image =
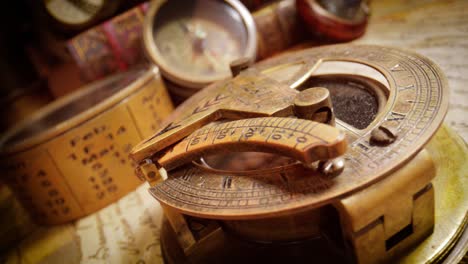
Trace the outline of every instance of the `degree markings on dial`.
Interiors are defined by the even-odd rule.
[[[390,71],[393,72],[405,71],[407,69],[405,69],[402,67],[401,67],[399,63],[390,68]]]
[[[353,188],[369,184],[385,173],[396,164],[400,165],[417,145],[418,149],[434,130],[433,120],[439,120],[446,107],[442,102],[441,96],[445,94],[442,79],[438,79],[438,69],[433,67],[431,63],[416,55],[388,48],[377,48],[370,46],[370,52],[381,54],[380,60],[369,59],[369,63],[376,65],[385,72],[396,91],[392,91],[395,97],[389,98],[390,109],[382,117],[386,117],[393,121],[389,125],[397,130],[399,140],[390,146],[380,148],[368,145],[368,137],[362,136],[354,141],[345,157],[347,161],[346,169],[329,190],[325,188],[325,192],[318,195],[311,191],[307,190],[294,197],[284,199],[276,203],[273,193],[279,192],[282,196],[297,192],[299,187],[319,184],[313,181],[312,177],[302,177],[299,183],[290,177],[291,190],[287,194],[281,193],[283,186],[275,183],[262,185],[266,193],[255,188],[257,180],[263,183],[264,179],[251,176],[245,177],[233,177],[231,183],[235,190],[226,193],[236,192],[243,195],[248,201],[247,205],[233,203],[228,204],[222,199],[231,200],[238,198],[228,195],[224,196],[218,193],[221,189],[220,180],[217,176],[201,171],[197,171],[194,180],[201,176],[206,177],[206,184],[202,187],[191,186],[192,182],[188,183],[182,183],[178,181],[177,170],[170,180],[164,183],[164,188],[174,188],[169,192],[178,192],[179,184],[184,184],[184,192],[178,199],[172,200],[172,194],[163,194],[160,189],[156,195],[163,202],[189,212],[204,211],[203,215],[218,216],[260,215],[273,212],[283,212],[309,204],[328,201]],[[353,52],[349,52],[349,57],[366,61],[366,52],[352,48]],[[309,124],[299,125],[288,121],[292,128],[306,132],[314,130]],[[328,56],[332,50],[319,48],[314,56]],[[212,198],[224,203],[218,206],[207,206],[202,200],[213,201]],[[281,121],[271,119],[264,123],[269,126],[277,125]],[[262,198],[269,203],[263,206],[257,202]],[[414,78],[412,85],[408,75]],[[236,181],[242,181],[246,184],[241,185]],[[294,177],[291,173],[285,175]],[[295,136],[299,138],[298,134],[294,132]],[[274,130],[275,134],[280,130]]]
[[[402,86],[398,88],[398,92],[399,90],[400,92],[403,91],[410,89],[414,89],[415,87],[415,85],[413,84],[409,84],[411,85]]]
[[[258,178],[259,181],[253,181],[251,185],[252,191],[245,191],[237,189],[233,190],[232,187],[235,181],[239,179],[238,177],[224,176],[215,184],[219,187],[215,189],[211,188],[195,189],[181,180],[176,180],[173,185],[163,186],[160,188],[151,188],[151,194],[158,193],[168,195],[175,195],[174,199],[180,202],[186,202],[188,197],[192,201],[191,205],[198,205],[200,211],[204,211],[218,208],[218,207],[234,209],[241,209],[256,208],[260,205],[271,205],[269,206],[279,205],[290,200],[296,199],[304,196],[303,192],[306,190],[313,193],[320,193],[332,186],[330,180],[318,177],[312,177],[310,182],[306,182],[302,185],[298,185],[287,179],[287,174],[283,173],[278,173],[273,176],[271,181],[263,177]],[[281,188],[270,189],[271,184],[272,185],[281,184]],[[199,175],[199,171],[195,171],[194,175]]]
[[[400,113],[393,111],[391,111],[389,116],[385,119],[388,121],[401,121],[405,119],[406,115],[407,114]]]
[[[320,159],[333,158],[337,155],[342,155],[345,150],[345,141],[340,131],[335,128],[315,122],[307,120],[292,118],[254,118],[256,119],[232,121],[227,124],[223,123],[214,124],[196,131],[186,140],[182,141],[161,157],[158,162],[162,166],[169,170],[205,155],[213,154],[222,149],[226,150],[247,151],[261,151],[275,153],[291,153],[292,157],[308,163]],[[313,123],[309,132],[297,130],[302,123]],[[231,136],[219,136],[222,129]],[[331,151],[323,152],[317,148],[329,148]],[[266,126],[268,119],[273,119],[270,126]],[[321,129],[314,130],[317,126]],[[234,133],[228,133],[230,129]],[[229,124],[232,127],[226,128]]]
[[[183,176],[182,175],[182,180],[186,181],[186,182],[190,181],[190,180],[194,174],[194,171],[196,171],[192,169],[190,170],[186,170]]]

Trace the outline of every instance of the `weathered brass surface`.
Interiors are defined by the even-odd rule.
[[[195,211],[199,214],[206,210],[232,210],[244,214],[251,212],[260,215],[270,210],[277,213],[283,209],[287,211],[294,208],[315,207],[339,196],[360,189],[393,171],[414,156],[435,132],[444,116],[447,106],[445,79],[434,64],[414,54],[394,49],[371,46],[352,46],[340,45],[307,50],[273,58],[247,70],[231,81],[225,81],[214,84],[196,95],[176,110],[166,128],[135,147],[132,154],[136,160],[140,160],[166,148],[188,135],[196,129],[214,120],[224,118],[235,119],[259,116],[289,116],[292,112],[293,98],[299,92],[288,87],[297,87],[313,75],[313,71],[325,60],[340,60],[360,62],[371,66],[385,75],[390,84],[388,100],[385,106],[368,128],[359,130],[337,120],[337,127],[346,130],[350,146],[346,155],[347,168],[339,178],[333,180],[333,186],[328,188],[277,203],[282,191],[272,201],[268,191],[261,191],[257,199],[265,199],[276,206],[257,205],[246,208],[232,208],[215,205],[206,207],[203,203],[213,203],[220,198],[212,199],[213,192],[206,193],[195,183],[179,182],[186,170],[174,171],[164,183],[154,188],[153,192],[159,190],[166,195],[157,196],[165,203],[171,200],[172,195],[162,188],[178,189],[171,184],[190,184],[188,200],[193,195],[198,196]],[[370,145],[369,138],[372,128],[384,124],[398,130],[399,140],[385,148],[375,148]],[[275,76],[274,67],[297,64],[301,65],[292,77],[278,83],[267,75]],[[304,177],[305,181],[295,182],[298,191],[306,186],[315,186],[316,177]],[[194,167],[192,179],[204,180],[197,176],[205,173]],[[214,183],[213,187],[221,193],[225,193],[221,185]],[[254,184],[244,190],[252,193]],[[239,177],[235,177],[232,184],[235,185]],[[181,201],[183,195],[178,195],[177,201]],[[277,176],[271,176],[271,180],[275,181]]]
[[[468,173],[468,149],[466,143],[448,127],[443,126],[426,146],[426,151],[432,158],[436,167],[437,176],[433,181],[433,190],[435,197],[434,219],[435,223],[433,233],[399,257],[392,259],[391,263],[458,263],[465,253],[467,249],[465,240],[459,240],[467,226],[467,219],[468,201],[467,197]],[[343,263],[343,256],[335,251],[330,252],[322,246],[327,242],[323,240],[311,240],[306,244],[304,256],[293,258],[283,256],[290,251],[294,252],[305,247],[295,244],[295,250],[287,244],[272,244],[268,246],[263,244],[248,244],[230,235],[229,231],[235,228],[236,233],[255,241],[267,237],[272,241],[274,236],[279,236],[280,232],[271,232],[271,224],[275,225],[273,230],[283,230],[279,227],[288,226],[292,230],[296,230],[300,227],[305,226],[309,228],[301,233],[312,236],[317,235],[321,232],[313,229],[313,225],[308,226],[293,218],[285,220],[276,217],[274,222],[264,220],[248,221],[235,221],[223,222],[225,226],[229,227],[223,235],[217,235],[213,245],[207,247],[206,243],[197,249],[202,252],[190,255],[189,259],[193,262],[199,261],[206,263],[221,261],[234,263],[242,257],[247,258],[252,261],[279,261],[300,262],[308,256],[319,262],[336,263]],[[161,233],[162,244],[165,260],[169,263],[178,263],[188,258],[179,248],[179,244],[168,222],[164,220]],[[323,213],[319,214],[312,211],[310,215],[302,218],[307,219],[307,223],[319,223],[320,215],[327,215]],[[278,251],[282,252],[279,256],[274,254]],[[291,238],[291,231],[286,235]],[[240,229],[239,224],[244,224]],[[390,183],[392,178],[388,177]]]
[[[237,152],[246,152],[250,151],[274,153],[289,156],[307,165],[319,160],[326,160],[338,157],[344,154],[346,149],[346,142],[344,133],[330,126],[302,119],[284,118],[254,118],[222,123],[212,123],[196,131],[176,145],[158,160],[159,164],[169,171],[207,155],[211,155],[228,151],[231,147]]]
[[[467,229],[468,221],[468,147],[465,141],[456,134],[453,130],[446,126],[443,126],[425,148],[433,159],[436,166],[436,177],[432,182],[434,187],[435,197],[435,219],[434,232],[413,250],[405,254],[400,261],[403,263],[458,263],[461,258],[465,255],[468,249],[465,235],[465,241],[459,239]],[[452,247],[458,250],[449,258],[446,256],[451,254]]]
[[[136,70],[125,74],[117,75],[91,85],[71,95],[53,103],[9,131],[1,140],[1,166],[3,174],[0,179],[8,184],[35,221],[46,224],[55,224],[67,222],[91,213],[115,201],[137,187],[139,183],[136,178],[127,176],[133,174],[133,165],[127,156],[132,147],[139,141],[158,129],[161,121],[172,111],[172,104],[158,74],[157,68],[149,71]]]
[[[177,109],[165,128],[134,148],[132,155],[135,160],[149,159],[153,165],[152,175],[160,168],[168,177],[163,181],[152,181],[151,194],[169,211],[168,220],[177,235],[178,240],[189,258],[202,254],[196,247],[203,251],[205,241],[217,240],[212,232],[188,243],[185,238],[194,236],[191,229],[179,227],[191,225],[174,219],[184,219],[183,214],[206,219],[222,220],[229,226],[230,221],[248,221],[243,225],[230,226],[237,235],[243,234],[250,238],[257,237],[262,231],[249,229],[249,221],[265,219],[264,231],[288,227],[271,224],[279,217],[292,218],[300,214],[332,206],[341,220],[332,230],[341,229],[344,258],[362,263],[372,263],[394,259],[429,235],[434,226],[434,193],[431,183],[435,170],[431,157],[422,149],[439,127],[447,110],[448,90],[445,78],[438,68],[426,58],[410,52],[392,48],[373,46],[338,45],[289,53],[260,63],[238,74],[235,78],[214,84],[199,93]],[[309,164],[316,160],[328,160],[344,154],[338,147],[325,139],[322,152],[335,154],[307,160],[306,148],[296,148],[299,139],[311,122],[293,117],[310,118],[314,115],[301,110],[310,109],[316,112],[321,96],[303,96],[314,90],[323,95],[321,88],[308,88],[307,84],[316,77],[325,62],[350,62],[370,67],[385,78],[382,85],[366,85],[368,77],[355,73],[348,78],[359,83],[345,100],[364,105],[367,92],[374,100],[376,110],[366,127],[357,128],[337,118],[337,127],[345,131],[350,144],[344,158],[346,166],[338,176],[332,177],[323,174],[318,170],[295,163],[264,169],[243,170],[239,164],[227,168],[206,160],[210,155],[231,152],[242,152],[236,156],[218,158],[221,163],[234,163],[248,151],[273,152]],[[324,125],[309,135],[323,141],[324,134],[332,137],[333,128]],[[275,235],[291,243],[297,234],[290,236]],[[330,97],[340,95],[338,90],[330,89]],[[271,140],[274,136],[283,139],[280,144]],[[302,100],[308,98],[310,106],[304,107]],[[253,155],[254,161],[267,158]],[[321,224],[316,222],[311,224],[312,230]],[[238,121],[228,122],[232,119],[243,119]]]
[[[351,245],[347,245],[354,251],[356,262],[361,263],[376,263],[388,261],[400,255],[432,233],[434,222],[434,192],[430,182],[434,177],[436,172],[431,157],[423,150],[407,164],[396,171],[390,176],[355,194],[342,199],[333,205],[338,209],[343,230],[342,230],[345,241],[349,241]]]

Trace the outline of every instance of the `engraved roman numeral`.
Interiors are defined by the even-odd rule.
[[[386,120],[389,121],[400,121],[405,119],[406,115],[401,113],[395,112],[392,111],[390,115]]]
[[[227,176],[223,178],[223,182],[222,185],[223,189],[230,189],[231,187],[232,182],[232,178],[229,176]]]

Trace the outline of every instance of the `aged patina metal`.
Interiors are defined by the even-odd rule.
[[[351,260],[361,263],[370,263],[394,260],[422,241],[433,232],[435,203],[433,178],[440,175],[437,169],[439,159],[424,147],[440,127],[448,106],[448,88],[445,78],[437,66],[422,56],[395,48],[372,46],[337,45],[294,52],[264,61],[245,70],[234,78],[216,83],[196,95],[178,108],[167,123],[166,127],[134,148],[132,155],[136,161],[146,160],[139,168],[144,177],[155,176],[159,180],[150,180],[150,192],[164,207],[168,223],[162,237],[164,251],[170,263],[185,258],[198,262],[228,257],[253,259],[258,257],[313,256],[320,261],[321,257],[336,262]],[[337,79],[335,86],[346,85],[369,92],[351,94],[375,97],[376,113],[370,112],[367,122],[359,127],[336,118],[336,128],[326,125],[316,126],[314,122],[304,119],[315,115],[301,114],[302,105],[296,98],[316,98],[307,94],[315,89],[306,89],[308,83],[321,78],[330,81]],[[328,61],[351,62],[368,66],[384,77],[386,84],[377,84],[369,76],[351,75],[338,71],[335,75],[317,76],[318,69]],[[339,130],[346,132],[348,147],[344,156],[344,170],[333,178],[320,172],[320,164],[314,165],[315,160],[327,161],[342,155],[344,150]],[[371,132],[380,127],[385,129],[384,134],[393,139],[387,144],[373,144],[371,138],[382,137]],[[303,132],[307,132],[321,142],[310,141],[321,151],[311,151],[297,145],[308,141]],[[427,261],[437,259],[451,246],[445,242]],[[277,156],[262,155],[250,151],[273,152],[277,155],[290,157],[286,161]],[[321,100],[311,100],[308,109],[313,109]],[[331,101],[338,94],[330,88]],[[245,165],[250,162],[262,161],[255,165]],[[337,118],[343,114],[334,109]],[[463,222],[458,222],[457,228],[462,228]],[[171,248],[177,243],[179,249]]]
[[[414,247],[397,259],[393,259],[391,263],[435,263],[454,264],[459,263],[467,251],[466,236],[468,197],[468,178],[460,175],[468,175],[468,149],[466,143],[454,132],[450,128],[443,126],[426,146],[426,150],[432,157],[437,168],[437,177],[432,181],[436,199],[435,208],[435,223],[433,233],[418,245]],[[190,260],[227,261],[237,262],[236,256],[248,257],[249,261],[302,262],[308,256],[316,262],[331,263],[344,263],[343,257],[336,251],[329,252],[323,245],[327,244],[327,240],[319,239],[312,239],[303,247],[298,246],[292,247],[286,243],[274,245],[268,251],[263,244],[252,247],[252,243],[245,247],[239,247],[239,239],[227,233],[220,237],[215,233],[210,237],[218,237],[211,245],[198,248],[199,253],[190,255]],[[307,235],[313,237],[320,234],[320,230],[311,228],[310,223],[318,222],[319,214],[315,212],[309,212],[294,220],[277,218],[273,221],[251,221],[241,229],[235,227],[240,224],[233,221],[229,224],[230,230],[234,228],[239,233],[249,228],[247,235],[259,234],[270,239],[277,238],[286,233],[288,237],[294,237],[294,230],[300,239],[298,234]],[[176,263],[188,258],[181,249],[173,230],[165,218],[161,232],[161,244],[165,260],[169,263]],[[278,256],[271,257],[278,252],[296,252],[301,249],[310,253],[294,258]],[[207,226],[214,223],[201,219],[195,219],[198,223]],[[283,229],[277,225],[286,221],[290,222],[282,234]],[[263,226],[268,223],[275,225],[267,233]],[[310,228],[298,232],[300,226],[305,226]],[[189,223],[195,220],[188,218]]]

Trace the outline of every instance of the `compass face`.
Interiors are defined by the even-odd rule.
[[[439,68],[426,58],[410,52],[388,47],[368,46],[337,45],[310,49],[283,55],[257,64],[252,68],[268,76],[273,76],[279,72],[285,73],[285,67],[294,67],[294,72],[285,74],[281,82],[292,88],[298,88],[302,84],[317,77],[314,73],[321,63],[328,61],[345,61],[363,64],[375,69],[383,75],[388,83],[388,88],[374,88],[386,90],[381,93],[385,99],[372,100],[372,92],[360,91],[356,93],[359,98],[367,98],[361,102],[371,102],[374,108],[355,114],[364,116],[368,111],[373,117],[366,119],[366,123],[359,126],[348,120],[340,120],[340,116],[346,115],[346,108],[337,114],[337,126],[346,132],[349,144],[344,158],[346,163],[344,171],[336,177],[328,177],[300,166],[286,166],[259,172],[251,171],[247,173],[214,170],[192,164],[170,171],[168,179],[162,183],[151,188],[150,192],[161,202],[183,213],[206,218],[227,219],[244,219],[259,218],[311,209],[330,203],[339,198],[364,188],[388,175],[402,166],[419,152],[440,126],[448,108],[448,92],[447,83]],[[373,144],[371,138],[372,131],[379,127],[383,127],[397,137],[394,142],[385,146]],[[339,90],[340,84],[327,79],[320,82],[325,86],[329,82],[332,96],[344,96]],[[288,131],[279,129],[279,133],[288,133]],[[359,103],[358,99],[351,103]]]
[[[180,6],[172,5],[169,2],[159,10],[160,13],[174,13],[173,18],[166,15],[160,15],[155,20],[154,38],[158,50],[161,55],[163,60],[181,74],[185,74],[197,78],[198,76],[202,77],[219,76],[222,78],[230,75],[229,63],[243,56],[243,52],[246,48],[247,38],[246,30],[238,13],[225,11],[229,10],[229,6],[216,1],[207,1],[204,8],[195,6],[190,8],[184,2],[185,12],[181,12]],[[175,10],[169,10],[179,8],[177,16]]]
[[[248,11],[236,0],[223,1],[215,0],[200,0],[187,2],[179,0],[167,1],[153,1],[148,14],[147,26],[144,33],[145,47],[150,58],[158,65],[165,76],[173,82],[185,87],[200,88],[215,81],[230,77],[230,62],[245,57],[255,59],[256,41],[255,29],[253,25],[253,19]]]

